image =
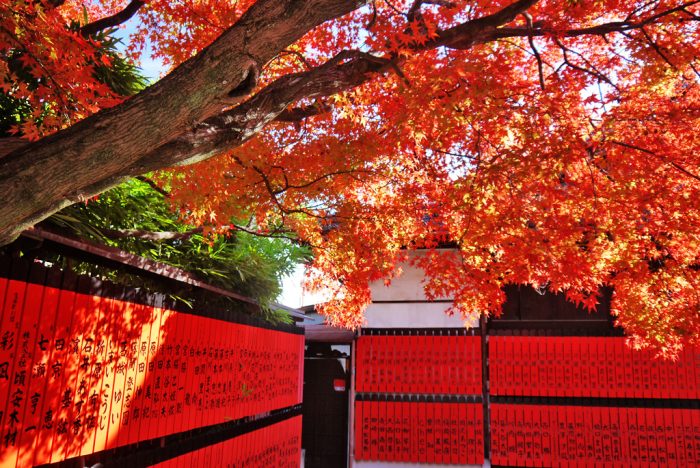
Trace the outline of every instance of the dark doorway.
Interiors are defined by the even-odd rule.
[[[307,344],[305,355],[304,368],[303,420],[302,431],[302,448],[305,452],[305,468],[343,468],[347,466],[348,402],[350,361],[349,356],[350,346],[311,342]]]

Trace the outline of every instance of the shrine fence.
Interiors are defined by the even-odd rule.
[[[688,347],[673,361],[656,358],[651,351],[628,348],[623,336],[571,336],[577,329],[555,330],[488,330],[482,328],[459,330],[363,329],[355,344],[354,459],[360,461],[448,464],[482,464],[487,457],[494,466],[697,466],[700,462],[700,349]]]
[[[106,466],[266,466],[297,466],[300,458],[302,377],[304,339],[302,330],[292,325],[270,325],[243,312],[244,305],[206,307],[206,302],[196,301],[194,309],[165,295],[145,292],[142,288],[126,287],[52,268],[38,258],[0,257],[0,467],[59,466],[89,466],[98,462]]]

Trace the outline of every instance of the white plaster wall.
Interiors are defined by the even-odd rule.
[[[439,302],[431,302],[426,299],[422,285],[424,274],[421,269],[411,266],[407,263],[401,264],[402,274],[387,286],[382,282],[377,282],[370,285],[373,303],[369,305],[365,313],[366,321],[365,327],[370,328],[457,328],[478,326],[478,319],[467,323],[459,316],[448,316],[445,312],[450,305],[450,297],[441,298]],[[441,252],[458,255],[457,249],[441,249]],[[415,256],[426,254],[420,250],[410,254]]]
[[[369,305],[365,313],[367,328],[453,328],[474,327],[478,326],[478,318],[467,324],[459,315],[448,316],[444,311],[449,307],[450,303],[440,302],[409,302],[407,303],[373,303]]]
[[[422,270],[411,266],[407,263],[402,263],[398,266],[403,270],[401,276],[394,278],[389,287],[385,286],[383,282],[377,282],[370,285],[373,301],[401,300],[418,301],[426,300],[422,284],[424,274]],[[457,249],[437,249],[441,252],[458,254]],[[410,254],[416,256],[424,255],[425,253],[421,251],[415,251]],[[445,297],[444,299],[450,299],[450,297]]]

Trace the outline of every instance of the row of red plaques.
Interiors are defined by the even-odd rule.
[[[216,467],[225,468],[296,468],[300,466],[301,454],[301,430],[302,416],[297,416],[286,420],[186,454],[155,465],[153,467],[164,468]]]
[[[482,464],[484,459],[483,452],[483,405],[474,403],[363,401],[355,401],[355,460],[362,460],[441,464]]]
[[[620,466],[637,467],[660,466],[688,467],[700,465],[700,409],[642,408],[571,406],[543,406],[523,404],[491,404],[491,460],[493,464],[542,467],[555,466],[584,467],[616,467]]]
[[[445,394],[456,395],[473,395],[482,393],[481,338],[477,336],[442,335],[412,336],[382,335],[364,335],[357,338],[356,359],[356,392],[361,393]]]
[[[0,278],[0,465],[21,467],[53,462],[175,433],[259,414],[301,403],[302,394],[303,336],[228,322],[120,300]]]
[[[491,336],[489,340],[489,382],[491,395],[527,396],[637,398],[672,399],[700,399],[700,348],[689,347],[683,350],[676,360],[657,358],[651,350],[635,350],[625,344],[625,339],[616,337],[555,337]]]

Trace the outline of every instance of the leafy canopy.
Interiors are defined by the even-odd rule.
[[[288,316],[272,309],[271,304],[281,293],[282,278],[292,273],[298,264],[308,259],[307,249],[285,239],[259,237],[247,232],[229,233],[217,236],[208,236],[204,229],[183,223],[169,205],[167,191],[155,188],[148,178],[129,180],[86,203],[78,203],[59,211],[41,224],[45,227],[61,230],[84,239],[89,239],[180,268],[209,283],[257,300],[260,304],[263,316],[271,321],[288,320]],[[128,97],[143,89],[147,83],[140,70],[127,58],[117,53],[118,40],[111,35],[115,30],[99,32],[95,56],[108,57],[108,61],[96,63],[91,76],[116,96]],[[6,137],[13,133],[23,133],[23,129],[42,127],[54,108],[48,103],[37,103],[29,97],[18,98],[11,92],[0,92],[0,137]],[[172,289],[125,272],[66,258],[59,254],[49,257],[45,260],[60,262],[77,273],[103,277],[121,284],[133,285],[147,282],[149,289],[162,291],[186,302],[190,300],[179,296]],[[43,80],[20,68],[19,77],[34,88]],[[14,51],[15,58],[25,52]],[[34,112],[37,105],[41,112]]]
[[[191,139],[213,134],[228,126],[250,121],[244,137],[216,139],[218,156],[190,166],[163,171],[162,180],[172,186],[173,203],[185,220],[226,232],[235,218],[267,234],[291,229],[314,248],[313,287],[330,286],[337,294],[324,308],[332,322],[356,327],[369,300],[368,282],[395,276],[397,264],[411,248],[435,246],[440,235],[458,243],[459,257],[434,250],[420,260],[429,297],[455,295],[455,313],[499,313],[505,283],[526,284],[567,292],[569,299],[594,308],[599,284],[614,286],[614,312],[628,333],[669,353],[700,336],[700,137],[700,10],[698,1],[666,0],[479,0],[465,1],[375,0],[313,29],[262,67],[246,107],[231,102],[228,120],[205,122]],[[79,2],[69,1],[59,5],[2,0],[0,86],[17,98],[50,106],[53,118],[31,119],[24,133],[31,137],[66,126],[95,110],[114,104],[114,95],[94,83],[95,39],[65,26],[70,18],[79,18]],[[89,22],[136,7],[139,20],[128,51],[137,58],[149,42],[156,56],[177,68],[236,22],[255,1],[194,0],[186,3],[152,0],[124,5],[117,1],[85,3]],[[22,66],[34,75],[49,77],[32,87],[21,84],[9,63],[20,48]],[[270,110],[279,101],[284,112]]]
[[[292,273],[297,265],[307,259],[308,251],[286,239],[266,238],[243,232],[230,233],[226,235],[208,236],[202,229],[185,224],[177,219],[177,215],[169,208],[167,198],[146,182],[134,179],[106,192],[88,204],[76,204],[61,211],[44,222],[48,227],[60,228],[80,237],[94,240],[148,258],[178,267],[213,285],[256,299],[268,313],[270,304],[281,294],[281,282],[283,277]],[[111,279],[122,282],[113,272],[99,271]],[[129,278],[126,284],[133,284],[133,278]]]

